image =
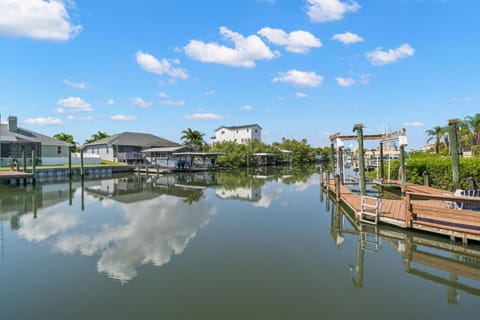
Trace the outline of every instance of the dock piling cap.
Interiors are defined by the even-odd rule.
[[[456,124],[460,122],[460,119],[456,118],[458,119],[449,119],[448,121],[448,125]]]
[[[357,124],[355,124],[353,128],[353,130],[354,132],[359,129],[362,129],[363,128],[363,124],[361,123]]]

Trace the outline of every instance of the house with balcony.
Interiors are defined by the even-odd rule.
[[[262,128],[257,124],[250,124],[252,125],[228,126],[221,126],[215,130],[215,136],[211,137],[212,140],[212,144],[228,141],[235,142],[241,144],[245,144],[252,140],[261,141],[261,132]]]
[[[84,155],[95,154],[99,155],[102,160],[106,160],[125,163],[143,163],[149,161],[142,151],[146,149],[163,148],[170,148],[181,147],[181,145],[163,138],[151,134],[132,132],[124,132],[90,143],[86,144],[82,147]]]
[[[16,116],[9,116],[7,123],[0,123],[0,166],[6,166],[14,162],[23,165],[23,155],[27,160],[27,165],[31,165],[32,151],[35,153],[35,157],[40,164],[45,165],[53,165],[64,164],[69,155],[70,148],[74,145],[24,128],[18,127],[18,120]]]

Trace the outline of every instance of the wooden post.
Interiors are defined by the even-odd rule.
[[[335,174],[335,150],[334,145],[335,144],[331,143],[331,148],[330,152],[331,160],[331,170],[332,174]]]
[[[23,172],[26,172],[27,165],[26,160],[26,154],[25,149],[23,152],[22,150],[22,154],[23,168]]]
[[[460,183],[460,166],[459,162],[458,143],[457,133],[458,127],[459,119],[449,119],[448,122],[449,130],[450,152],[452,167],[453,191],[461,188]]]
[[[147,161],[146,166],[146,178],[148,178],[149,174],[149,166]]]
[[[428,173],[425,169],[422,174],[424,179],[424,184],[425,186],[429,186],[429,180]]]
[[[411,197],[409,193],[407,193],[404,199],[405,207],[405,224],[407,228],[410,228],[412,223],[412,219],[413,215],[411,203]]]
[[[402,144],[399,148],[399,153],[400,151],[399,158],[400,163],[401,183],[401,194],[404,195],[405,195],[406,189],[406,170],[404,152],[404,148],[405,148]]]
[[[343,186],[344,182],[344,178],[343,163],[343,147],[339,147],[338,150],[338,162],[340,173],[340,177],[339,175],[340,182]]]
[[[365,167],[363,139],[363,124],[355,124],[353,129],[354,133],[356,130],[357,134],[358,153],[359,173],[360,178],[359,180],[360,194],[362,195],[366,195],[366,186]]]
[[[335,176],[335,188],[336,198],[337,204],[340,200],[340,195],[341,197],[340,190],[340,176],[341,175],[337,174]]]
[[[384,167],[384,157],[383,142],[380,142],[379,148],[380,150],[380,171],[381,181],[383,184],[385,176]]]
[[[35,175],[36,167],[36,156],[35,149],[32,149],[32,175],[33,173],[32,180],[32,185],[35,185],[36,181]]]
[[[83,181],[84,175],[84,161],[83,152],[84,152],[82,148],[80,151],[80,163],[81,161],[80,168],[80,172],[82,181]]]
[[[71,180],[72,176],[72,151],[70,147],[69,146],[68,153],[68,167],[69,177]]]

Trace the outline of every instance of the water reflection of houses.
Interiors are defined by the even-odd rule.
[[[257,201],[261,199],[261,187],[240,187],[233,189],[228,189],[223,186],[216,188],[216,194],[219,198],[224,199],[239,199],[251,201]]]
[[[352,273],[352,280],[355,287],[360,288],[364,287],[365,259],[369,253],[378,254],[385,243],[391,245],[401,256],[404,268],[406,273],[437,283],[446,287],[446,299],[449,304],[458,304],[460,295],[459,290],[475,296],[480,296],[480,247],[472,245],[459,245],[454,242],[449,242],[444,238],[427,234],[402,230],[387,226],[382,226],[360,223],[346,208],[338,207],[327,196],[325,200],[327,211],[331,211],[330,233],[338,249],[344,243],[347,235],[356,235],[358,240],[356,262],[350,266]],[[323,201],[323,195],[321,191],[321,201]]]

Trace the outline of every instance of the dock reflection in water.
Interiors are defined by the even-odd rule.
[[[405,272],[428,281],[431,281],[446,287],[446,301],[450,304],[458,304],[460,296],[460,291],[480,297],[480,247],[474,245],[466,246],[459,243],[452,243],[448,239],[419,232],[406,231],[401,229],[383,225],[376,225],[360,222],[348,208],[338,207],[336,203],[332,203],[330,199],[326,199],[326,205],[331,214],[330,233],[338,249],[343,245],[346,235],[355,235],[358,240],[356,262],[349,266],[352,273],[353,287],[362,288],[364,284],[365,265],[366,253],[378,253],[384,245],[388,244],[397,251],[401,258]],[[321,194],[322,199],[327,195]]]

